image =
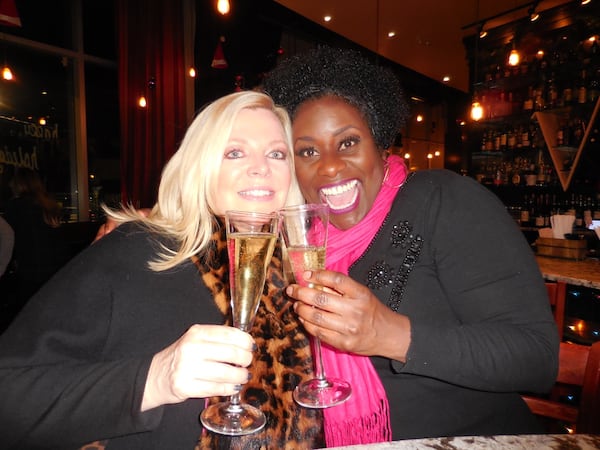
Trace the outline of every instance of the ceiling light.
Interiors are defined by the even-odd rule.
[[[2,70],[2,78],[7,81],[9,81],[13,80],[13,75],[11,69],[7,66],[5,66]]]
[[[388,32],[387,36],[389,37],[387,38],[392,38],[396,36],[396,32],[394,31],[390,31],[391,32]]]
[[[323,20],[326,22],[330,22],[332,20],[332,16],[328,15],[324,16]]]
[[[534,12],[530,14],[530,21],[533,22],[539,19],[539,13],[535,12]]]
[[[478,32],[480,40],[481,39],[485,38],[488,34],[488,32],[484,29],[485,23],[486,22],[480,24]]]
[[[451,79],[449,75],[445,75],[442,80],[443,82],[448,83],[450,80]]]
[[[229,0],[218,0],[217,3],[217,9],[220,14],[225,15],[229,13],[230,11],[230,5]]]

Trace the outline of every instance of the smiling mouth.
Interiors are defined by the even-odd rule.
[[[270,190],[262,189],[250,189],[252,190],[247,190],[241,191],[238,193],[242,196],[246,198],[254,198],[263,199],[268,197],[272,197],[274,195],[274,191]]]
[[[356,206],[358,197],[358,180],[355,179],[342,184],[339,184],[334,186],[321,188],[319,192],[322,199],[326,202],[333,213],[339,213],[346,212],[352,209]]]

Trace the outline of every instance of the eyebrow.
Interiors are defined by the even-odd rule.
[[[351,129],[355,130],[360,133],[360,128],[354,125],[348,125],[335,130],[333,133],[334,136],[338,136],[342,134]],[[294,139],[294,143],[298,141],[308,141],[310,142],[315,141],[315,138],[308,136],[300,136]]]

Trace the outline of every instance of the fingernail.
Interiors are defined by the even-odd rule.
[[[288,286],[285,291],[288,296],[292,296],[291,295],[293,291],[292,287],[290,286]]]

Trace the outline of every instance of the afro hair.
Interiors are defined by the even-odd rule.
[[[305,101],[331,95],[341,98],[359,110],[369,126],[376,144],[380,149],[387,149],[392,145],[397,134],[408,116],[408,109],[403,90],[398,79],[391,69],[374,64],[356,50],[321,46],[305,53],[296,55],[280,62],[266,77],[262,86],[265,92],[271,96],[276,103],[286,108],[293,120],[298,107]]]

